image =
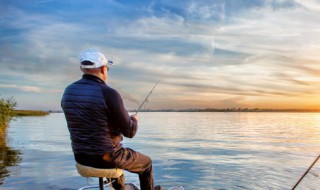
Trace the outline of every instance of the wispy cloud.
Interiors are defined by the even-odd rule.
[[[28,86],[12,84],[0,84],[0,88],[5,89],[15,89],[22,92],[26,92],[41,93],[62,93],[63,91],[59,89],[55,89],[41,88],[37,86]]]
[[[0,84],[0,88],[11,88],[19,90],[23,92],[34,92],[38,93],[42,91],[39,87],[33,86],[20,86],[13,84]]]
[[[310,0],[306,1],[302,0],[295,0],[295,2],[299,4],[308,10],[313,11],[318,11],[316,12],[320,11],[320,6],[319,1],[315,0]]]

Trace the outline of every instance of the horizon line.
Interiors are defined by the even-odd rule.
[[[187,108],[183,109],[144,109],[138,111],[140,112],[320,112],[320,108]],[[64,111],[62,110],[57,110],[47,109],[45,110],[39,110],[41,111],[45,111],[51,113],[61,113]],[[136,109],[129,109],[126,111],[131,112],[135,112],[138,110]],[[15,109],[18,110],[37,110],[35,109]]]

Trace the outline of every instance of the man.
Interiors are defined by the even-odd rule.
[[[107,85],[104,81],[107,81],[109,66],[113,62],[109,60],[100,52],[93,49],[87,49],[80,54],[80,68],[83,73],[82,79],[71,84],[66,88],[62,98],[61,105],[63,109],[69,130],[75,160],[80,164],[97,168],[121,168],[131,172],[139,174],[139,177],[141,190],[153,190],[153,183],[152,163],[151,159],[147,156],[128,148],[124,148],[121,143],[123,136],[130,138],[134,137],[138,128],[138,115],[129,116],[124,106],[123,101],[119,93]],[[124,189],[124,176],[118,179],[114,185],[115,189]]]

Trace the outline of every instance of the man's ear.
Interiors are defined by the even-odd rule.
[[[102,74],[105,74],[106,70],[107,69],[103,66],[102,66],[100,71],[101,71]]]

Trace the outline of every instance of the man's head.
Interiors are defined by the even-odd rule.
[[[91,74],[96,76],[102,79],[102,80],[106,80],[107,78],[107,72],[109,69],[109,65],[111,65],[114,63],[110,60],[107,60],[105,56],[100,52],[94,49],[87,49],[80,53],[80,68],[83,73],[87,74]]]

